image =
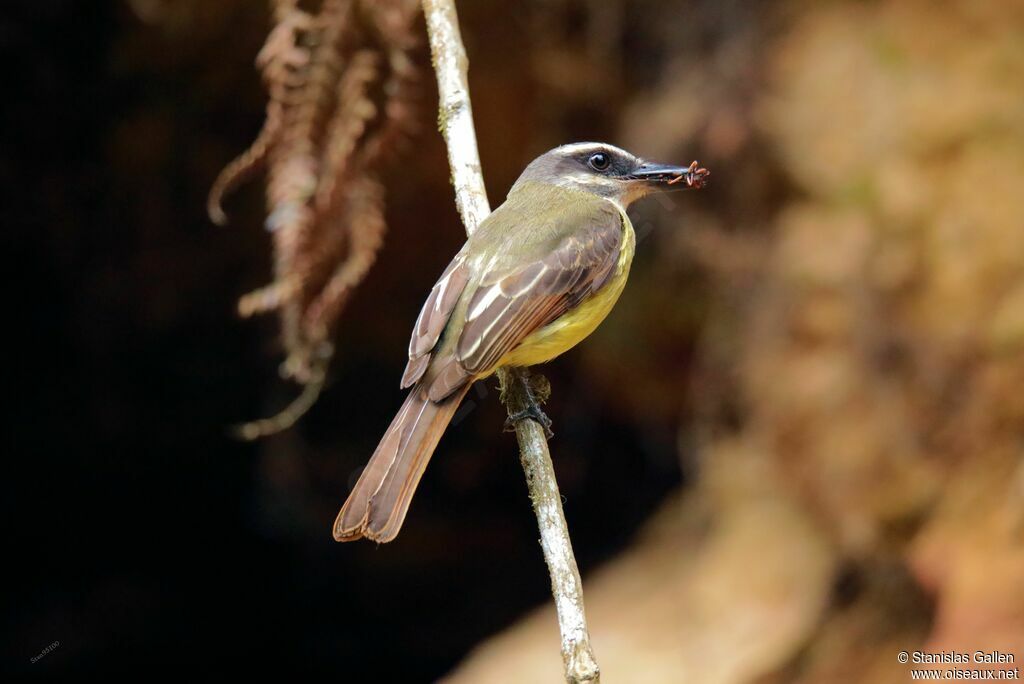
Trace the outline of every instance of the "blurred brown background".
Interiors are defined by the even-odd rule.
[[[613,315],[587,343],[544,369],[553,384],[554,456],[585,584],[595,650],[608,682],[904,682],[910,677],[898,651],[998,649],[1024,659],[1024,2],[776,2],[624,0],[472,1],[459,3],[483,166],[493,205],[534,156],[562,142],[603,139],[659,161],[700,161],[714,173],[708,190],[649,201],[632,212],[641,240],[630,283]],[[99,3],[50,0],[9,4],[0,15],[0,40],[10,72],[1,128],[0,177],[11,193],[4,207],[14,283],[13,339],[10,474],[2,480],[13,571],[4,612],[3,671],[47,675],[175,670],[240,674],[255,669],[352,680],[559,681],[561,665],[547,579],[516,453],[492,381],[469,394],[473,409],[444,437],[399,538],[391,545],[336,545],[329,537],[333,516],[397,406],[408,333],[425,293],[464,238],[450,191],[425,38],[416,50],[418,131],[386,170],[388,235],[378,261],[342,316],[327,390],[297,428],[252,445],[230,439],[227,426],[280,409],[296,391],[276,377],[281,355],[274,317],[239,321],[235,300],[269,279],[270,248],[259,179],[228,199],[231,226],[216,229],[205,216],[205,196],[219,169],[252,141],[263,120],[265,93],[253,63],[271,25],[265,4],[230,0],[139,0]],[[34,665],[29,660],[55,640],[61,645]]]

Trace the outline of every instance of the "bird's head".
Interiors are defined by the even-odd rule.
[[[549,151],[534,160],[523,172],[513,187],[513,191],[527,182],[535,182],[577,190],[604,197],[626,207],[632,202],[652,192],[676,189],[702,187],[709,174],[708,170],[699,168],[696,161],[687,167],[659,164],[646,161],[624,150],[606,143],[585,142],[564,145]]]

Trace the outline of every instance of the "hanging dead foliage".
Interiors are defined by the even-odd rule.
[[[413,69],[408,53],[415,42],[413,27],[418,4],[413,0],[324,0],[301,3],[297,0],[272,0],[274,26],[256,60],[269,94],[265,124],[252,145],[220,173],[209,194],[208,212],[218,225],[226,222],[221,199],[236,186],[258,172],[266,172],[267,228],[274,242],[274,281],[240,298],[237,310],[244,317],[275,310],[280,315],[285,354],[282,375],[304,387],[298,398],[276,416],[242,425],[239,433],[250,440],[290,427],[317,400],[333,350],[331,335],[351,291],[364,279],[381,246],[386,226],[383,215],[384,191],[376,175],[382,161],[411,126],[410,86]]]

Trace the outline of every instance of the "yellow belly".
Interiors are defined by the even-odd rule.
[[[635,247],[635,235],[629,219],[623,213],[624,235],[616,270],[603,287],[579,305],[551,323],[537,330],[524,339],[520,344],[502,358],[496,366],[528,366],[546,362],[569,350],[592,333],[606,317],[617,301],[627,281]]]

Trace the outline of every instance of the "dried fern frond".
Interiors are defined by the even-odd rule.
[[[286,355],[281,375],[304,386],[301,395],[277,416],[242,426],[240,434],[249,440],[289,427],[317,400],[333,351],[330,338],[352,290],[365,278],[384,240],[384,191],[376,176],[380,165],[411,126],[409,91],[414,71],[408,53],[416,42],[413,27],[418,5],[414,0],[323,0],[299,4],[298,0],[273,1],[274,26],[256,60],[269,93],[265,123],[252,146],[222,170],[211,190],[207,207],[212,220],[220,225],[226,221],[221,202],[226,194],[259,171],[266,170],[267,228],[274,237],[274,282],[240,298],[238,309],[242,317],[277,310],[281,321],[281,337]]]

